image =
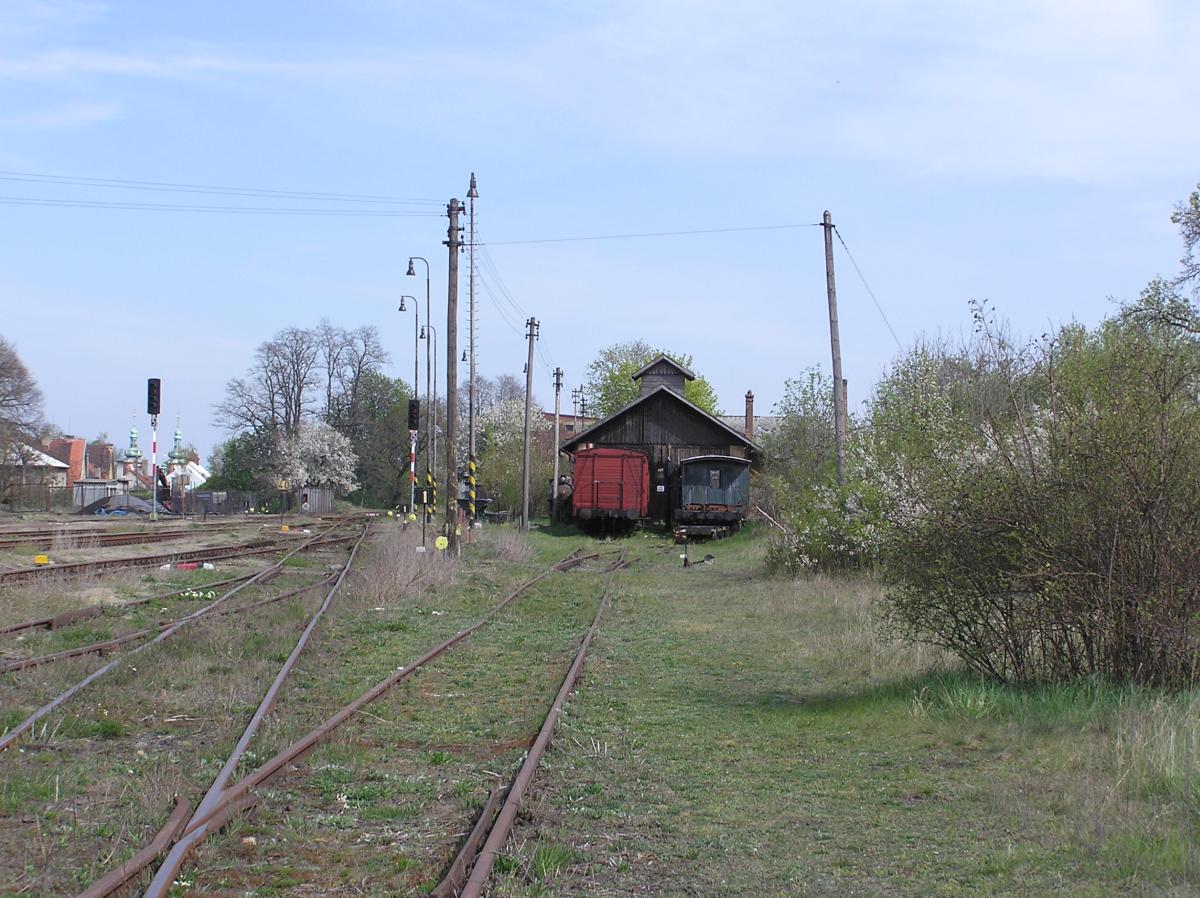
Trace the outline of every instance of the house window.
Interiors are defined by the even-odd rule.
[[[575,428],[573,424],[566,424],[564,429],[568,432],[573,432]]]
[[[709,469],[709,486],[713,489],[720,489],[720,469]]]

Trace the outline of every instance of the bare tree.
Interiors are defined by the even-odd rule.
[[[350,336],[344,328],[334,326],[326,319],[322,319],[315,331],[315,335],[320,349],[321,361],[324,367],[325,377],[325,413],[326,419],[331,415],[335,396],[334,387],[338,381],[347,349]]]
[[[33,378],[10,342],[0,336],[0,424],[6,429],[28,435],[38,430],[42,422],[42,395]]]
[[[1200,185],[1187,200],[1177,205],[1171,221],[1179,227],[1185,248],[1185,255],[1181,262],[1183,270],[1175,282],[1177,286],[1192,282],[1200,289],[1200,238]]]
[[[314,330],[290,327],[281,331],[271,340],[260,345],[255,355],[255,362],[245,378],[236,378],[227,383],[225,399],[216,406],[218,420],[231,431],[252,430],[280,430],[290,436],[299,432],[302,422],[312,414],[314,398],[312,394],[319,384],[319,365],[320,347]]]

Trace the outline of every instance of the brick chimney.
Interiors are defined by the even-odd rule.
[[[745,414],[744,433],[747,439],[753,439],[754,435],[754,395],[752,391],[747,391],[745,398]]]

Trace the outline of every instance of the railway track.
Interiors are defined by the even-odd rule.
[[[267,691],[230,756],[194,810],[181,799],[161,831],[137,855],[81,893],[81,898],[104,898],[122,888],[165,853],[165,857],[144,894],[148,896],[166,896],[189,855],[199,844],[222,828],[234,816],[257,803],[261,788],[334,733],[384,694],[488,624],[533,587],[555,573],[570,569],[586,560],[581,550],[575,550],[565,558],[518,585],[480,618],[429,649],[407,665],[400,667],[233,784],[232,776],[244,759],[244,753],[271,708],[306,640],[342,582],[348,568],[344,569]],[[609,601],[612,574],[625,564],[623,555],[603,570],[610,573],[595,619],[582,640],[582,644],[534,742],[535,750],[518,772],[493,827],[490,818],[486,827],[477,826],[479,844],[487,836],[489,840],[480,857],[486,857],[495,841],[505,838],[524,788],[531,779],[536,760],[549,742],[556,719],[580,672],[587,651]],[[457,863],[457,869],[476,878],[487,875],[482,865],[474,864],[474,848]],[[500,804],[498,795],[491,807]]]
[[[288,559],[310,547],[340,543],[355,537],[341,538],[326,538],[338,525],[334,525],[321,534],[314,535],[275,563],[231,588],[210,603],[167,626],[151,639],[121,654],[67,688],[57,696],[44,704],[0,736],[0,753],[9,748],[46,716],[62,706],[81,691],[107,673],[120,663],[169,638],[191,623],[222,608],[226,602],[242,590],[281,570]],[[369,528],[364,526],[363,536]]]
[[[91,575],[124,568],[156,567],[171,563],[215,561],[275,553],[289,540],[293,541],[298,537],[290,536],[283,540],[256,540],[238,544],[187,550],[149,555],[23,568],[0,572],[0,587],[12,584]],[[346,541],[352,537],[335,537],[321,544]]]
[[[25,547],[47,551],[64,547],[64,543],[73,544],[69,548],[86,548],[131,545],[171,541],[193,537],[199,537],[212,532],[248,526],[248,522],[228,523],[203,524],[202,528],[149,530],[144,531],[106,532],[98,529],[84,530],[43,530],[11,534],[0,532],[0,551]]]

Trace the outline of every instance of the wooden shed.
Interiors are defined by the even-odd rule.
[[[640,387],[639,397],[564,443],[562,449],[570,455],[583,448],[602,447],[631,449],[646,453],[650,464],[651,490],[649,516],[665,520],[669,504],[669,480],[676,466],[685,458],[706,455],[731,456],[748,459],[755,468],[761,457],[761,449],[744,434],[685,399],[683,393],[686,381],[695,379],[692,372],[665,356],[661,355],[632,376]]]

